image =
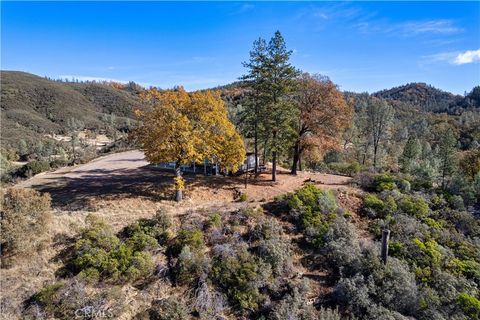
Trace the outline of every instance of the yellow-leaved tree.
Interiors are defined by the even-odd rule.
[[[156,163],[175,162],[175,191],[175,201],[181,201],[183,196],[184,181],[181,175],[180,166],[194,162],[202,162],[206,159],[216,163],[224,170],[236,171],[245,158],[245,152],[243,140],[228,118],[226,107],[218,92],[207,90],[207,91],[188,93],[182,88],[176,88],[172,90],[162,91],[155,89],[150,89],[143,94],[143,98],[152,104],[152,109],[148,111],[136,111],[137,115],[141,121],[140,125],[134,132],[135,137],[139,140],[149,162]]]

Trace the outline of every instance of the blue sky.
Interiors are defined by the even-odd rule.
[[[253,42],[257,37],[270,38],[276,30],[281,30],[292,53],[292,63],[304,71],[326,74],[344,90],[371,92],[411,82],[426,82],[442,89],[457,93],[471,90],[474,85],[480,84],[480,2],[234,2],[49,2],[1,2],[1,69],[6,70],[19,70],[53,78],[64,77],[84,79],[111,79],[119,81],[130,81],[166,88],[181,84],[190,90],[212,87],[234,81],[245,72],[241,62],[247,60]]]

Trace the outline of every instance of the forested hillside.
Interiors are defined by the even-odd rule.
[[[53,81],[28,73],[12,71],[1,71],[1,114],[2,130],[1,141],[2,147],[18,150],[18,143],[20,138],[24,140],[31,145],[39,141],[46,141],[45,134],[68,134],[71,119],[75,119],[84,128],[95,130],[104,130],[110,127],[120,130],[134,121],[133,109],[142,107],[142,102],[138,97],[135,91],[115,87],[109,84],[64,82]],[[112,115],[115,119],[112,124]]]
[[[465,109],[476,109],[480,108],[480,102],[478,99],[478,87],[474,88],[471,92],[464,97],[447,92],[426,84],[424,83],[411,83],[405,85],[380,91],[373,94],[373,96],[386,99],[390,101],[400,101],[419,109],[423,111],[440,113],[445,112],[453,114],[461,113]]]

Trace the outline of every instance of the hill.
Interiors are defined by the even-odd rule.
[[[423,111],[440,113],[445,112],[452,113],[458,113],[465,109],[479,108],[480,104],[478,98],[473,99],[469,99],[469,95],[477,95],[475,90],[465,97],[447,92],[426,84],[424,83],[410,83],[405,85],[388,89],[373,93],[374,96],[392,101],[392,100],[404,102],[417,108]]]
[[[15,148],[20,136],[30,144],[41,140],[44,134],[65,134],[68,129],[68,121],[72,118],[82,123],[84,127],[94,131],[105,129],[107,125],[111,125],[118,130],[124,127],[134,118],[133,113],[134,107],[142,107],[142,103],[136,93],[118,88],[108,84],[92,83],[72,83],[53,81],[29,73],[13,71],[1,71],[1,115],[2,131],[1,140],[2,146]],[[114,114],[115,121],[111,121]]]

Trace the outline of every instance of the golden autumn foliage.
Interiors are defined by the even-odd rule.
[[[188,93],[182,88],[177,88],[173,90],[162,91],[152,89],[143,94],[143,98],[152,103],[152,110],[145,112],[137,111],[138,118],[143,122],[136,130],[134,134],[139,140],[145,153],[147,160],[153,163],[176,162],[177,166],[194,162],[202,162],[206,159],[218,163],[222,169],[236,171],[245,158],[245,151],[242,138],[228,118],[225,104],[216,91],[208,91]],[[181,185],[176,179],[176,186]]]

